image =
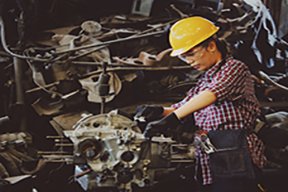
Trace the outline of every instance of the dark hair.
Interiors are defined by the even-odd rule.
[[[211,41],[215,41],[216,45],[222,56],[222,58],[225,58],[227,56],[228,52],[228,50],[226,42],[224,40],[220,40],[214,36],[213,36],[209,38],[198,45],[196,46],[208,47],[208,46]]]
[[[228,47],[225,41],[223,40],[215,39],[215,41],[216,45],[222,56],[222,58],[225,58],[228,54]]]

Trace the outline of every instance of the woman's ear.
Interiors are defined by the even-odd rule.
[[[217,50],[217,46],[215,41],[211,41],[211,43],[210,41],[207,47],[207,51],[213,53]]]

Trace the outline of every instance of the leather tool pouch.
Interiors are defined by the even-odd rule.
[[[248,178],[252,179],[255,178],[255,175],[251,158],[248,149],[245,130],[220,130],[222,131],[216,130],[218,131],[211,131],[207,134],[211,142],[216,148],[216,152],[209,154],[210,160],[210,166],[212,174],[214,180],[226,178]]]

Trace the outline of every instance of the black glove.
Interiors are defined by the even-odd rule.
[[[152,137],[160,134],[164,134],[166,136],[170,136],[171,131],[176,130],[176,128],[181,122],[174,113],[171,113],[171,114],[157,121],[150,122],[146,127],[144,132],[144,136],[147,138],[151,138]]]
[[[148,122],[156,120],[162,117],[163,116],[164,108],[162,106],[154,105],[144,105],[137,107],[136,112],[135,118],[144,117],[145,122]]]

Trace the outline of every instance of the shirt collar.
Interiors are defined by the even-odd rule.
[[[231,59],[233,57],[229,56],[225,58],[220,61],[214,65],[209,69],[205,72],[205,77],[210,77],[214,75],[226,61]]]

